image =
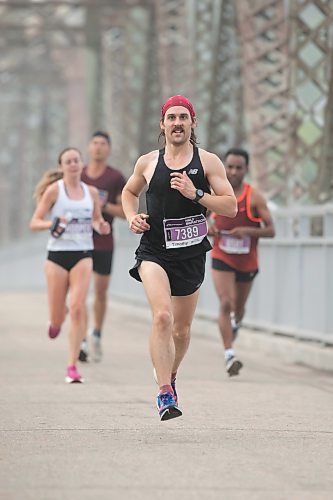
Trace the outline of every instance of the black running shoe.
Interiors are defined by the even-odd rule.
[[[79,355],[79,361],[84,362],[88,362],[88,347],[86,339],[85,341],[84,339],[81,343]]]
[[[235,376],[239,374],[239,372],[243,366],[242,362],[238,360],[235,356],[233,356],[227,360],[226,363],[226,370],[230,377],[233,376]]]

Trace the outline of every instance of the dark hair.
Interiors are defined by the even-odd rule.
[[[231,148],[226,152],[225,156],[225,160],[229,155],[234,155],[241,156],[245,159],[246,165],[247,167],[249,163],[249,153],[245,150],[241,148],[233,147],[235,148]]]
[[[102,137],[107,141],[110,146],[111,144],[111,140],[110,136],[107,132],[99,130],[93,133],[91,138],[98,137]]]
[[[82,155],[80,151],[80,150],[75,147],[67,147],[63,150],[62,150],[58,157],[58,165],[61,165],[62,156],[67,152],[73,150],[79,153],[79,154],[82,159]]]

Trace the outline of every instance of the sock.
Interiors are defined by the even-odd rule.
[[[176,380],[177,372],[175,372],[171,374],[171,382],[174,382]]]
[[[97,329],[94,329],[93,332],[93,336],[98,337],[96,338],[101,338],[101,330]]]
[[[228,348],[230,349],[226,349],[224,354],[225,356],[225,360],[227,361],[234,356],[235,356],[235,353],[233,348]]]
[[[160,395],[167,392],[171,392],[171,394],[173,394],[173,390],[171,385],[164,385],[160,386],[159,396]]]

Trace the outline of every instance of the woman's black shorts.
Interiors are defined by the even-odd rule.
[[[135,266],[129,270],[129,274],[136,280],[141,281],[138,269],[142,261],[149,261],[154,262],[163,268],[167,275],[169,280],[172,296],[185,296],[190,295],[199,289],[204,280],[205,272],[206,253],[188,259],[171,261],[167,260],[162,257],[155,254],[151,254],[150,252],[141,251],[139,252]]]
[[[92,258],[92,250],[86,251],[49,251],[47,256],[47,260],[51,261],[63,268],[68,272],[81,260],[87,258]]]

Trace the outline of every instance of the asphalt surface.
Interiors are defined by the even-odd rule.
[[[86,379],[86,384],[64,384],[67,352],[67,323],[58,339],[52,341],[47,338],[47,306],[45,292],[12,292],[0,293],[1,342],[0,369],[1,437],[0,442],[0,498],[6,500],[163,499],[167,498],[245,500],[332,500],[333,494],[333,378],[331,373],[296,365],[242,344],[241,337],[250,333],[241,331],[238,352],[245,366],[239,377],[229,378],[225,373],[222,349],[215,323],[207,321],[195,322],[191,346],[179,373],[177,385],[183,417],[161,423],[155,406],[156,386],[148,353],[149,313],[146,308],[113,301],[110,306],[104,336],[104,356],[101,363],[80,364],[79,368]]]

